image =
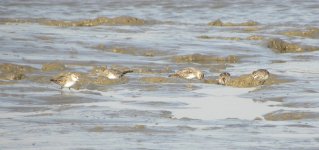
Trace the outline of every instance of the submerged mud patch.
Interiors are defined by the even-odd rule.
[[[105,132],[104,127],[102,126],[95,126],[95,127],[87,129],[88,132]]]
[[[150,66],[136,66],[138,67],[133,67],[132,71],[136,73],[151,74],[158,74],[165,73],[169,73],[173,71],[171,67],[169,66],[168,66],[161,68],[153,68]]]
[[[25,78],[25,74],[21,73],[16,73],[11,72],[7,73],[0,73],[0,80],[21,80]]]
[[[162,77],[143,77],[140,79],[142,82],[151,83],[171,83],[174,81],[170,78]]]
[[[263,36],[253,35],[246,38],[234,37],[228,37],[214,36],[200,35],[202,36],[198,36],[197,38],[202,39],[209,39],[224,40],[230,40],[234,41],[247,40],[263,40],[264,38]]]
[[[161,51],[154,50],[150,49],[139,48],[131,47],[112,47],[108,47],[103,44],[98,44],[100,45],[93,47],[96,49],[101,50],[107,52],[123,54],[131,55],[136,56],[143,56],[148,57],[161,56],[168,55],[168,53]]]
[[[48,19],[22,19],[16,18],[18,19],[6,18],[0,19],[0,24],[12,24],[31,23],[37,23],[43,25],[51,26],[68,27],[86,27],[104,25],[132,25],[136,26],[141,25],[145,25],[146,21],[145,20],[129,16],[121,16],[112,18],[104,17],[100,17],[93,19],[87,19],[75,21],[56,20]]]
[[[97,126],[85,129],[89,132],[108,132],[125,133],[148,133],[146,134],[155,133],[160,133],[167,132],[167,133],[169,132],[162,129],[158,129],[157,127],[152,127],[140,124],[135,124],[137,125],[127,126]]]
[[[55,109],[54,110],[54,111],[59,112],[65,111],[66,110],[78,108],[82,107],[83,106],[79,106],[73,105],[75,106],[69,105],[64,105],[67,104],[74,104],[89,103],[98,102],[99,100],[87,97],[77,96],[79,95],[69,94],[73,91],[65,90],[61,90],[59,94],[59,91],[58,94],[49,96],[39,96],[34,98],[37,99],[37,100],[34,105],[36,104],[41,105],[45,104],[48,105],[61,105],[59,108]]]
[[[43,64],[41,69],[43,70],[41,71],[62,71],[66,69],[65,65],[61,63],[46,63],[48,64]]]
[[[93,81],[94,84],[99,85],[110,85],[119,84],[123,84],[128,82],[128,78],[124,77],[119,79],[116,79],[112,80],[105,77],[100,77],[102,76],[98,77]]]
[[[249,21],[241,23],[235,23],[227,22],[225,23],[223,22],[219,19],[208,23],[209,26],[256,26],[260,24],[254,21]]]
[[[295,36],[299,37],[312,38],[319,38],[319,28],[309,28],[305,30],[300,30],[288,31],[281,33],[284,35],[291,37]]]
[[[12,64],[0,64],[0,79],[3,80],[21,80],[25,78],[26,76],[25,74],[33,72],[36,70],[35,68],[28,66]]]
[[[272,74],[269,76],[269,80],[268,78],[264,83],[264,85],[268,85],[281,84],[283,83],[292,82],[292,80],[285,79],[284,80],[282,76],[274,75],[276,74]]]
[[[248,26],[242,29],[241,30],[245,32],[253,32],[258,31],[264,29],[262,27],[258,26]]]
[[[74,27],[74,26],[78,27],[87,26],[109,25],[143,25],[147,22],[145,20],[133,17],[127,16],[122,16],[113,18],[104,17],[100,17],[93,19],[89,19],[76,21],[72,21],[54,20],[44,20],[38,22],[41,24],[51,26],[70,27]]]
[[[271,48],[273,51],[281,53],[294,53],[303,52],[319,50],[319,48],[318,47],[304,46],[298,45],[300,44],[286,42],[280,39],[272,39],[268,41],[268,48]]]
[[[253,35],[246,38],[248,40],[262,40],[265,38],[262,36],[257,35]]]
[[[225,37],[217,36],[213,36],[201,35],[203,36],[199,36],[196,38],[205,39],[210,39],[225,40],[232,40],[236,41],[243,40],[243,38],[235,37]]]
[[[49,80],[53,78],[50,76],[36,75],[31,76],[27,77],[27,80],[31,80],[30,81],[42,84],[47,84],[51,82],[51,81]]]
[[[205,78],[204,83],[211,84],[218,84],[218,83],[217,79],[206,79]]]
[[[6,79],[1,79],[0,77],[0,85],[10,85],[15,84],[15,82],[1,81],[2,80],[8,80]],[[0,74],[0,76],[1,76],[1,75]]]
[[[293,120],[310,119],[319,119],[319,115],[318,113],[310,112],[296,111],[278,110],[264,115],[264,117],[266,120],[273,121],[282,121]]]
[[[15,24],[30,23],[36,23],[36,20],[34,19],[20,19],[16,18],[18,19],[8,18],[1,18],[0,20],[0,24]]]
[[[235,63],[239,62],[239,57],[231,55],[226,57],[211,56],[199,54],[192,54],[190,55],[174,56],[173,55],[172,60],[177,63],[182,63],[191,62],[203,64],[214,63]]]
[[[15,72],[26,73],[30,73],[36,70],[37,69],[30,66],[23,65],[11,64],[6,63],[4,64],[0,64],[0,71],[3,72]]]

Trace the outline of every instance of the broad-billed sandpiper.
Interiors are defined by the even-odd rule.
[[[107,66],[97,66],[93,67],[93,68],[90,73],[90,75],[94,76],[98,75],[103,72],[103,71],[107,69]]]
[[[218,80],[218,84],[225,85],[229,82],[231,77],[230,73],[226,72],[224,72],[220,74]]]
[[[63,75],[56,77],[58,78],[51,79],[49,80],[61,86],[61,89],[65,87],[70,89],[70,87],[74,85],[79,79],[78,75],[74,74],[75,73],[71,73],[69,74]]]
[[[265,82],[269,77],[270,73],[265,69],[259,69],[257,70],[252,72],[252,74],[251,74],[254,79],[255,80],[262,81],[260,82]]]
[[[109,79],[119,79],[121,78],[127,73],[133,72],[133,70],[123,70],[123,71],[115,69],[107,69],[106,67],[106,69],[100,72],[99,74],[100,76],[104,76],[108,78]]]
[[[201,71],[197,69],[192,67],[188,67],[178,71],[174,74],[169,75],[169,77],[177,77],[181,78],[190,79],[196,78],[200,80],[204,78],[204,73]]]

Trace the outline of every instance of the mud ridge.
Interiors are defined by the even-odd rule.
[[[216,20],[208,23],[209,26],[229,26],[227,27],[234,26],[256,26],[260,24],[254,21],[250,21],[239,23],[235,23],[227,22],[225,23],[223,22],[219,19]]]
[[[274,52],[283,53],[291,53],[306,52],[319,50],[319,47],[306,46],[302,46],[298,44],[294,43],[285,42],[285,41],[278,38],[274,39],[269,40],[267,44],[268,48],[271,48]]]
[[[235,63],[239,62],[240,58],[236,56],[231,55],[226,57],[211,56],[207,55],[197,54],[192,54],[190,55],[173,56],[171,60],[177,63],[187,63],[191,62],[203,64],[214,63]]]
[[[145,20],[134,17],[128,16],[121,16],[112,18],[104,17],[99,17],[92,19],[86,19],[75,21],[58,20],[46,19],[18,19],[6,18],[0,19],[0,24],[13,24],[32,23],[37,23],[43,25],[49,26],[68,27],[86,27],[104,25],[127,25],[136,26],[145,25],[147,21]]]

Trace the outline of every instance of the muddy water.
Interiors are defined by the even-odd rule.
[[[123,0],[119,1],[96,2],[60,1],[0,1],[0,62],[2,66],[0,74],[0,149],[226,149],[319,149],[319,89],[319,51],[318,27],[319,2],[315,0],[305,2],[289,0],[283,1],[197,1],[141,1],[135,2]],[[220,72],[229,71],[235,78],[260,68],[268,69],[274,80],[268,81],[262,86],[243,88],[217,85],[215,81]],[[90,77],[93,69],[104,65],[121,68],[129,68],[135,71],[119,81],[110,81],[105,79]],[[70,92],[67,88],[61,91],[57,85],[50,83],[49,79],[61,73],[70,71],[80,73],[80,82]],[[189,65],[204,70],[206,82],[194,80],[190,81],[168,78],[167,75]],[[8,69],[7,64],[23,65],[13,70]],[[281,44],[268,44],[275,40]]]

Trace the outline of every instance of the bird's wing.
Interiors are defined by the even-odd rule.
[[[63,83],[62,84],[67,80],[65,80],[66,76],[63,75],[59,76],[57,78],[49,80],[55,83],[59,84]]]
[[[183,69],[177,72],[179,74],[189,74],[194,73],[194,69],[192,68],[187,68]]]
[[[109,72],[113,74],[122,74],[122,72],[116,69],[108,69],[108,73]]]
[[[133,70],[124,70],[123,72],[122,70],[122,75],[124,75],[124,74],[133,72]]]

